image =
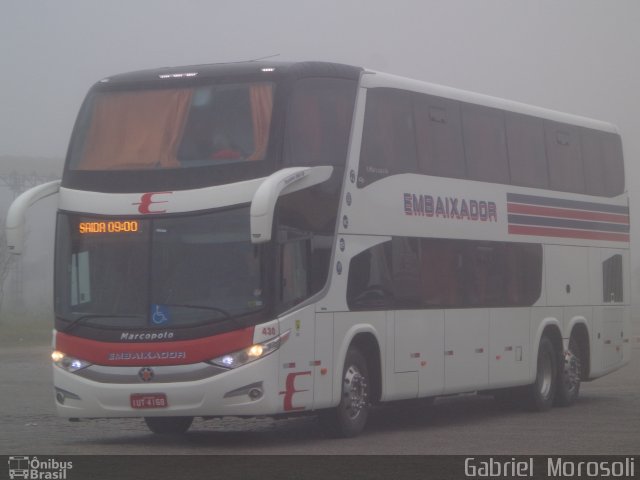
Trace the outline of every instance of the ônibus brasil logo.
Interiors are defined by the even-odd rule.
[[[10,480],[17,479],[48,480],[67,480],[67,471],[73,468],[71,461],[60,461],[49,458],[41,461],[38,457],[20,456],[9,456],[8,463],[9,476]]]

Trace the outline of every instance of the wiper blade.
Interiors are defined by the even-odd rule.
[[[220,312],[225,318],[231,318],[231,314],[227,311],[221,308],[217,307],[204,305],[186,304],[162,304],[163,307],[174,307],[194,309],[199,309]]]
[[[140,318],[142,315],[124,314],[85,314],[71,321],[64,318],[61,319],[72,322],[62,329],[62,332],[65,333],[70,331],[78,325],[83,323],[87,320],[98,318],[106,319],[113,318]]]
[[[227,310],[217,307],[204,305],[186,304],[162,304],[162,306],[167,307],[175,307],[182,308],[199,309],[218,312],[223,315],[223,318],[218,321],[221,322],[225,320],[229,320],[234,324],[239,327],[245,327],[236,317],[231,315]],[[210,319],[203,322],[204,325],[212,321],[214,319]]]

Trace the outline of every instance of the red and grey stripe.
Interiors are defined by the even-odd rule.
[[[610,241],[621,242],[629,242],[629,206],[623,206],[528,195],[507,193],[508,230],[509,234]]]

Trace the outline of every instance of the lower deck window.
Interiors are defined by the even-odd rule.
[[[537,244],[459,240],[430,238],[422,239],[395,237],[390,241],[377,245],[355,256],[350,264],[347,294],[347,300],[351,310],[370,309],[449,308],[530,306],[537,301],[541,293],[542,273],[542,246]]]
[[[622,255],[616,254],[604,261],[602,266],[603,270],[603,299],[604,303],[621,302],[623,301],[623,294]]]

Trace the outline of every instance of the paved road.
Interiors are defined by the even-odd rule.
[[[571,408],[557,408],[543,414],[529,413],[500,406],[491,397],[470,395],[438,399],[432,407],[418,402],[392,404],[376,408],[366,431],[358,438],[342,440],[326,438],[312,417],[279,420],[253,419],[196,420],[187,436],[165,437],[150,434],[141,420],[93,420],[73,423],[55,416],[52,394],[49,349],[45,347],[1,348],[0,353],[0,454],[26,455],[31,454],[390,454],[564,454],[640,454],[640,345],[636,345],[629,365],[609,376],[583,385],[579,401]]]

